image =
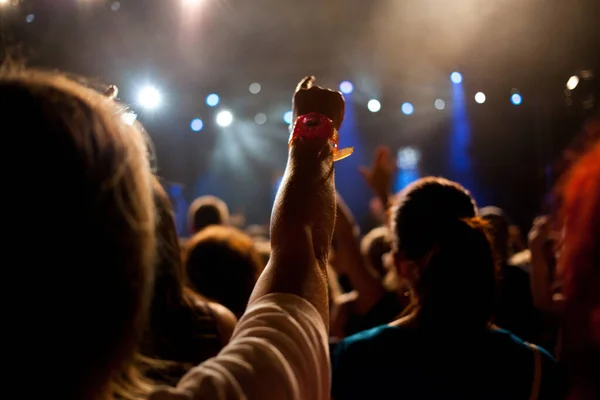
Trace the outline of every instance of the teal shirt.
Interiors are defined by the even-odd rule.
[[[529,400],[532,388],[534,365],[534,352],[526,343],[509,332],[502,330],[487,330],[471,336],[458,335],[450,330],[430,334],[416,328],[394,327],[384,325],[349,337],[331,347],[332,377],[332,396],[334,400],[365,399],[486,399]],[[542,376],[539,400],[562,398],[561,381],[556,362],[547,351],[540,349],[542,360]]]

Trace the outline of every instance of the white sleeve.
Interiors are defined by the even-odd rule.
[[[314,307],[303,298],[289,294],[276,293],[265,296],[254,302],[240,320],[229,343],[218,356],[203,363],[185,375],[175,389],[161,389],[151,395],[151,400],[247,399],[252,400],[324,400],[330,398],[330,374],[328,337],[325,325],[320,315]]]

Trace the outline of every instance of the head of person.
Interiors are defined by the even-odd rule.
[[[186,303],[185,298],[186,277],[183,265],[181,249],[170,201],[159,180],[153,177],[153,191],[156,213],[156,247],[157,251],[156,260],[156,274],[154,286],[154,293],[150,315],[150,331],[155,332],[161,331],[164,327],[166,319],[173,315],[175,311],[184,307]]]
[[[600,147],[600,140],[572,166],[563,183],[562,190],[563,203],[562,208],[563,229],[562,246],[558,263],[558,271],[564,282],[565,309],[564,318],[564,344],[563,355],[571,380],[571,399],[598,398],[597,374],[600,363]]]
[[[255,284],[263,268],[263,263],[257,251],[251,238],[243,232],[232,227],[214,225],[206,228],[196,234],[187,242],[184,259],[185,267],[190,284],[198,293],[227,307],[238,317],[242,315],[245,310]]]
[[[506,262],[511,255],[509,254],[510,232],[511,225],[508,217],[502,209],[494,206],[488,206],[479,210],[479,215],[488,225],[488,231],[495,251],[501,262]]]
[[[229,225],[229,213],[228,208],[224,201],[214,196],[201,196],[193,201],[188,210],[188,224],[189,230],[192,235],[211,225]]]
[[[144,327],[152,288],[155,244],[155,223],[150,170],[145,139],[140,129],[123,122],[113,100],[57,74],[28,70],[0,72],[0,115],[8,148],[23,152],[27,160],[8,174],[6,185],[20,195],[9,197],[8,209],[21,211],[18,218],[4,218],[4,224],[17,238],[39,234],[39,213],[32,210],[44,209],[43,237],[39,236],[34,251],[29,251],[12,273],[14,282],[26,282],[27,292],[11,305],[10,325],[16,336],[11,344],[19,349],[18,358],[7,362],[18,371],[22,362],[60,360],[60,367],[49,365],[35,375],[36,384],[27,386],[28,397],[47,396],[52,387],[60,386],[61,397],[69,399],[109,399],[115,396],[135,397],[136,387],[126,385],[124,377],[130,376],[138,340]]]
[[[388,227],[383,226],[374,229],[364,236],[361,242],[361,252],[367,261],[369,266],[373,268],[373,270],[379,278],[383,279],[388,271],[386,266],[383,260],[383,256],[391,251],[391,242]]]
[[[401,192],[392,211],[392,243],[395,263],[399,274],[410,286],[419,324],[437,326],[451,323],[457,327],[466,329],[487,327],[495,302],[496,268],[493,252],[482,221],[476,218],[477,208],[474,200],[466,190],[458,184],[442,178],[429,177],[415,182]]]

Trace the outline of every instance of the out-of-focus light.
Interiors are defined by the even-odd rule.
[[[261,125],[265,124],[267,120],[267,116],[263,113],[259,113],[257,114],[256,114],[254,119],[255,123]]]
[[[515,93],[511,95],[511,103],[516,106],[520,105],[522,102],[522,97],[519,93]]]
[[[284,113],[283,119],[286,124],[291,124],[292,122],[293,114],[291,110]]]
[[[0,5],[8,4],[10,1],[11,0],[0,0]]]
[[[35,15],[34,14],[30,14],[28,15],[27,15],[25,19],[26,23],[30,23],[34,22],[35,18]]]
[[[455,84],[459,84],[461,83],[463,79],[462,75],[458,72],[452,72],[450,76],[451,82]]]
[[[419,151],[411,147],[405,147],[398,150],[397,165],[399,169],[415,169],[418,165],[421,156]]]
[[[482,104],[486,101],[486,97],[484,93],[482,92],[477,92],[474,97],[476,102],[480,104]]]
[[[213,93],[214,94],[209,94],[206,98],[206,104],[211,107],[217,106],[219,104],[220,100],[219,96],[218,95]]]
[[[345,94],[349,94],[353,92],[353,85],[351,82],[347,81],[343,81],[339,86],[340,91]]]
[[[367,106],[370,112],[377,112],[381,109],[381,105],[379,101],[375,99],[373,99],[368,102]]]
[[[131,111],[127,112],[124,112],[122,115],[122,121],[129,125],[133,125],[136,122],[137,118],[137,114]]]
[[[445,101],[441,99],[436,99],[434,102],[434,107],[438,110],[444,110],[445,108]]]
[[[160,92],[156,88],[151,86],[147,86],[140,90],[138,94],[138,103],[143,107],[147,109],[154,109],[158,107],[162,102],[162,98]]]
[[[566,86],[568,90],[574,90],[577,86],[578,85],[580,80],[578,76],[574,75],[572,76],[571,76],[567,82]]]
[[[183,4],[188,5],[195,5],[199,3],[201,1],[199,0],[182,0]]]
[[[223,127],[227,127],[231,125],[233,121],[233,116],[231,112],[226,110],[219,112],[216,117],[216,121],[219,126]]]
[[[410,102],[406,102],[404,103],[403,103],[401,108],[402,112],[406,115],[411,115],[414,111],[414,107]]]
[[[256,94],[260,93],[261,89],[261,85],[258,83],[252,83],[249,87],[249,92],[252,94]]]
[[[121,6],[120,2],[118,1],[116,1],[112,3],[110,7],[112,11],[116,12],[120,10]]]
[[[198,132],[202,130],[204,125],[203,121],[201,119],[197,118],[193,120],[192,121],[190,125],[191,128],[194,132]]]

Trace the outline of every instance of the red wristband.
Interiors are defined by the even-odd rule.
[[[310,113],[298,117],[294,125],[290,138],[288,146],[291,146],[295,139],[300,138],[311,140],[318,139],[328,139],[333,152],[334,161],[337,161],[347,157],[352,154],[354,148],[345,148],[338,151],[338,145],[339,135],[331,119],[321,114],[315,113]]]

